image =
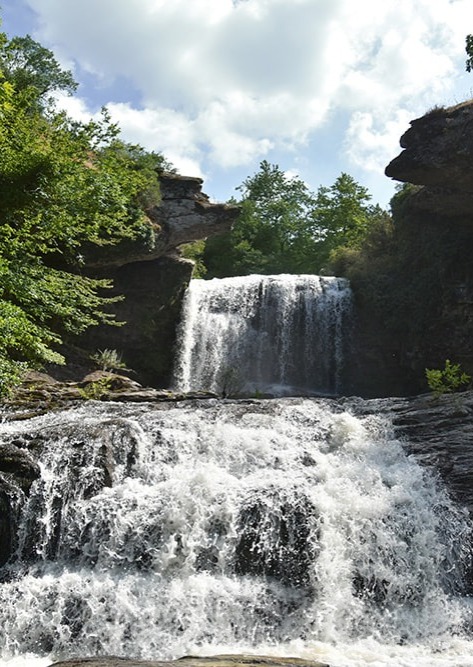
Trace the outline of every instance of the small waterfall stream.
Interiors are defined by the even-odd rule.
[[[375,664],[396,666],[471,665],[466,634],[472,616],[464,595],[463,567],[469,555],[470,527],[464,514],[454,506],[433,477],[403,452],[386,421],[371,416],[360,419],[333,400],[284,398],[271,400],[223,401],[215,400],[149,405],[88,403],[73,409],[0,426],[0,443],[12,442],[38,454],[42,473],[20,511],[15,555],[2,571],[0,590],[0,665],[47,665],[50,658],[110,654],[149,658],[168,658],[192,653],[241,652],[284,654],[329,661],[335,667]]]
[[[344,357],[350,332],[351,304],[351,292],[346,279],[309,275],[284,275],[268,276],[252,275],[234,278],[191,281],[185,298],[174,382],[175,387],[183,391],[204,390],[231,395],[242,393],[267,392],[278,395],[311,394],[336,394],[340,392]]]

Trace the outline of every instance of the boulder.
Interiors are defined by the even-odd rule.
[[[300,601],[303,602],[304,592],[310,594],[315,583],[311,574],[313,561],[317,547],[311,538],[311,520],[314,516],[315,509],[307,498],[301,497],[281,502],[275,493],[267,492],[262,494],[255,491],[250,494],[251,500],[242,508],[239,519],[238,539],[235,555],[235,572],[240,575],[263,576],[273,578],[287,586],[300,589]]]
[[[51,667],[330,667],[326,663],[316,662],[298,658],[238,655],[218,655],[210,657],[185,657],[178,660],[171,661],[141,660],[108,656],[92,658],[71,659],[54,663]]]
[[[25,492],[28,491],[33,481],[40,477],[40,470],[39,466],[25,449],[21,448],[23,444],[19,440],[7,443],[0,443],[0,472]]]
[[[394,179],[415,184],[445,188],[463,192],[473,192],[473,102],[472,100],[447,108],[436,108],[410,123],[411,127],[402,136],[400,142],[403,151],[386,168],[385,174]]]
[[[91,246],[83,248],[84,263],[88,270],[102,271],[106,268],[124,266],[135,262],[152,261],[171,253],[180,245],[230,230],[239,213],[241,207],[234,205],[211,203],[206,195],[201,192],[202,179],[194,177],[187,177],[174,174],[159,174],[161,201],[159,205],[147,210],[148,222],[148,233],[137,239],[125,240],[118,244],[110,246]]]

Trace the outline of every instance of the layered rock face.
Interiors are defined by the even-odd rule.
[[[330,667],[326,664],[297,658],[256,656],[236,655],[219,655],[210,657],[186,657],[172,661],[153,661],[122,658],[112,656],[96,658],[72,659],[55,663],[49,667]]]
[[[473,100],[446,109],[438,108],[411,122],[411,126],[400,139],[400,144],[403,149],[402,153],[391,162],[386,169],[386,175],[394,179],[428,187],[427,191],[423,190],[422,198],[431,195],[443,195],[448,198],[455,194],[473,195]],[[471,203],[462,206],[461,196],[456,201],[455,211],[448,210],[449,218],[459,212],[471,214]]]
[[[113,246],[90,247],[84,249],[84,259],[86,267],[101,275],[106,274],[109,267],[115,268],[138,262],[155,260],[174,253],[175,249],[180,245],[228,231],[238,215],[239,206],[211,203],[206,195],[201,192],[202,179],[195,177],[188,177],[172,174],[161,174],[159,178],[161,195],[160,205],[148,210],[149,226],[146,234],[141,238],[123,242]]]
[[[112,278],[114,287],[109,296],[121,295],[125,298],[112,306],[117,321],[126,323],[119,327],[101,326],[91,328],[79,342],[79,346],[91,353],[105,349],[115,349],[121,354],[125,364],[136,372],[135,379],[152,386],[168,386],[177,321],[179,317],[181,299],[192,273],[192,262],[181,259],[176,249],[181,245],[229,230],[239,212],[239,207],[210,203],[208,197],[201,192],[202,180],[198,178],[184,177],[172,174],[160,175],[161,204],[148,211],[149,227],[143,238],[124,242],[115,246],[84,249],[85,263],[88,273],[94,277]]]
[[[392,246],[386,249],[386,293],[378,289],[374,297],[367,290],[359,309],[360,339],[354,385],[355,391],[365,396],[408,395],[426,391],[425,368],[443,368],[447,358],[458,364],[473,376],[473,265],[471,261],[473,250],[473,101],[446,109],[435,109],[424,116],[411,122],[411,126],[401,138],[402,152],[385,169],[389,177],[413,185],[410,189],[397,196],[393,206],[394,230]],[[380,308],[379,300],[390,302]],[[373,274],[373,281],[383,282]]]

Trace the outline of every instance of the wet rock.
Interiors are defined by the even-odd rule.
[[[16,487],[12,485],[0,475],[0,567],[4,565],[10,558],[13,552],[16,538],[17,520],[17,513],[15,510],[19,505],[22,499],[21,495]]]
[[[7,563],[14,551],[17,540],[18,517],[20,509],[23,504],[33,482],[40,477],[40,467],[28,452],[23,447],[27,442],[20,439],[0,444],[0,567]]]
[[[23,491],[27,492],[35,479],[39,478],[40,474],[40,470],[39,466],[25,449],[22,449],[14,442],[0,444],[0,471],[4,473],[18,485]],[[16,442],[22,444],[20,440]]]
[[[178,660],[168,661],[142,660],[109,656],[105,657],[71,659],[54,663],[51,667],[329,667],[328,664],[319,662],[287,657],[252,656],[242,655],[222,655],[209,657],[185,657]]]
[[[306,498],[281,503],[275,494],[268,493],[247,504],[243,509],[239,518],[239,533],[240,537],[235,550],[235,569],[237,574],[273,577],[288,586],[310,590],[313,584],[311,569],[317,546],[314,542],[313,529],[311,525],[315,510]]]
[[[456,394],[448,394],[438,397],[428,394],[407,398],[391,398],[362,401],[355,399],[345,399],[357,415],[370,414],[385,415],[393,421],[394,433],[401,439],[404,449],[423,465],[427,466],[437,473],[445,484],[453,498],[473,515],[473,390]]]

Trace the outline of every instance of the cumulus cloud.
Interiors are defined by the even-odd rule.
[[[162,152],[180,168],[200,173],[210,168],[244,165],[266,156],[272,150],[302,149],[317,131],[325,131],[334,113],[345,123],[345,142],[341,148],[350,162],[366,169],[378,169],[390,159],[409,120],[429,106],[453,95],[463,67],[464,36],[473,24],[472,0],[295,0],[127,0],[121,3],[114,0],[25,0],[39,18],[38,38],[66,60],[77,64],[78,72],[87,71],[104,87],[124,77],[139,95],[126,103],[108,103],[113,118],[119,122],[126,137]],[[86,108],[76,101],[71,109],[78,114],[86,114]]]
[[[378,116],[374,112],[357,111],[352,116],[346,133],[345,146],[346,153],[353,164],[368,171],[378,172],[382,173],[386,165],[394,155],[393,147],[397,145],[400,136],[405,132],[411,118],[410,112],[404,109],[400,109],[387,120]]]

